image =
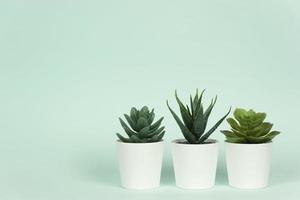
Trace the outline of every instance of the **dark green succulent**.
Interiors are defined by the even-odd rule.
[[[266,143],[272,141],[273,138],[281,132],[277,131],[271,131],[273,124],[264,121],[266,117],[266,113],[256,112],[250,109],[249,111],[244,109],[238,108],[234,112],[234,118],[228,118],[227,121],[231,126],[231,130],[225,130],[221,131],[226,137],[226,142],[237,143]]]
[[[130,115],[124,114],[124,116],[129,125],[129,127],[120,117],[119,119],[122,126],[128,136],[128,138],[123,137],[123,136],[118,133],[117,134],[118,138],[123,142],[130,143],[145,143],[156,142],[161,141],[163,137],[165,132],[164,130],[164,126],[160,128],[163,117],[161,117],[157,122],[153,123],[155,116],[154,110],[153,108],[150,112],[147,106],[145,106],[140,109],[142,110],[137,110],[135,107],[131,108]]]
[[[208,120],[208,119],[215,104],[218,97],[215,97],[211,102],[208,108],[204,111],[202,103],[202,97],[205,90],[203,90],[199,96],[197,88],[195,97],[190,96],[190,107],[187,105],[185,106],[178,97],[175,90],[175,97],[177,102],[179,106],[182,119],[182,121],[170,107],[167,100],[167,105],[174,118],[179,126],[184,137],[188,143],[193,144],[200,144],[204,143],[223,121],[227,116],[230,112],[230,109],[227,114],[222,118],[209,130],[205,132]]]

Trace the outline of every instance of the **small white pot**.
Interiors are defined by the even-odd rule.
[[[174,140],[172,143],[173,165],[175,174],[176,186],[185,189],[205,189],[213,187],[215,184],[215,180],[217,164],[218,150],[218,144],[217,140],[206,140],[210,143],[202,144],[192,144],[182,143],[186,140],[181,139],[179,140]]]
[[[271,149],[272,143],[252,144],[246,144],[232,143],[226,142],[225,145],[226,157],[226,161],[229,183],[231,186],[242,189],[254,189],[263,188],[268,185],[271,157]]]
[[[150,189],[155,188],[160,186],[161,169],[162,165],[163,149],[163,141],[152,143],[125,143],[117,140],[117,150],[119,162],[121,181],[123,187],[129,189]]]

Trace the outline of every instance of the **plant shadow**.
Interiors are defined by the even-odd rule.
[[[164,186],[168,186],[175,185],[175,183],[174,172],[172,163],[171,159],[165,159],[163,162],[161,174],[161,185]]]
[[[286,165],[287,162],[285,162],[279,161],[275,163],[271,163],[271,167],[269,180],[269,184],[270,186],[274,186],[296,182],[300,180],[300,166],[296,164]],[[228,185],[228,180],[227,171],[224,160],[222,160],[218,167],[216,177],[216,185]]]
[[[89,153],[81,156],[82,157],[78,157],[72,165],[75,171],[76,175],[77,178],[81,180],[88,181],[100,184],[109,186],[118,187],[120,186],[119,179],[119,173],[116,160],[112,160],[110,156],[109,158],[105,155]]]
[[[270,178],[270,185],[277,185],[286,184],[294,182],[299,182],[300,180],[300,164],[298,163],[294,163],[286,164],[290,162],[275,162],[277,163],[272,163],[271,167]]]

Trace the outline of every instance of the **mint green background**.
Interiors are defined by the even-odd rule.
[[[163,199],[278,199],[282,198],[299,199],[300,176],[299,116],[300,18],[300,3],[296,0],[255,0],[247,1],[235,0],[183,1],[159,0],[105,1],[101,0],[72,2],[59,0],[39,1],[1,1],[0,6],[0,192],[0,200],[15,199]],[[264,190],[248,191],[234,189],[228,186],[224,162],[223,137],[217,130],[212,136],[220,141],[220,157],[215,188],[203,191],[188,191],[175,188],[170,151],[170,141],[182,135],[164,104],[167,98],[175,109],[174,91],[176,87],[184,101],[197,88],[207,88],[205,99],[206,105],[216,93],[219,98],[211,118],[210,125],[228,110],[229,106],[251,108],[269,113],[268,118],[282,134],[276,138],[273,148],[272,172],[270,179],[271,186]],[[122,131],[117,118],[134,106],[148,105],[155,108],[158,116],[165,115],[166,134],[165,153],[162,173],[161,188],[149,191],[128,191],[120,188],[115,146],[115,132]],[[225,123],[218,128],[229,128]]]

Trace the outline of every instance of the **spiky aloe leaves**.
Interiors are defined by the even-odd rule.
[[[124,116],[128,124],[128,126],[126,123],[123,119],[119,118],[121,125],[128,136],[128,138],[124,137],[118,133],[116,134],[119,139],[123,142],[130,143],[141,143],[156,142],[161,141],[163,137],[165,132],[164,130],[164,126],[161,127],[161,122],[163,121],[163,117],[162,117],[154,123],[155,114],[153,108],[150,112],[147,106],[145,106],[138,110],[135,107],[131,108],[130,115],[126,114],[124,114]]]
[[[208,107],[205,111],[202,104],[202,100],[203,94],[205,90],[202,91],[200,95],[199,94],[198,89],[194,97],[190,96],[190,108],[187,104],[185,107],[181,100],[178,98],[177,91],[175,91],[175,97],[179,107],[181,116],[181,120],[177,115],[170,107],[167,100],[167,105],[172,115],[179,126],[182,133],[188,143],[193,144],[200,144],[205,142],[209,137],[217,128],[224,120],[228,115],[230,111],[223,117],[209,130],[205,133],[206,128],[209,117],[216,102],[217,98],[213,99]]]
[[[234,112],[234,118],[228,118],[227,121],[231,126],[231,130],[226,130],[220,131],[225,135],[228,142],[237,143],[264,143],[272,141],[273,138],[281,132],[277,131],[271,131],[273,124],[264,121],[266,117],[266,113],[261,113],[257,112],[257,113],[253,110],[248,110],[237,108]]]

